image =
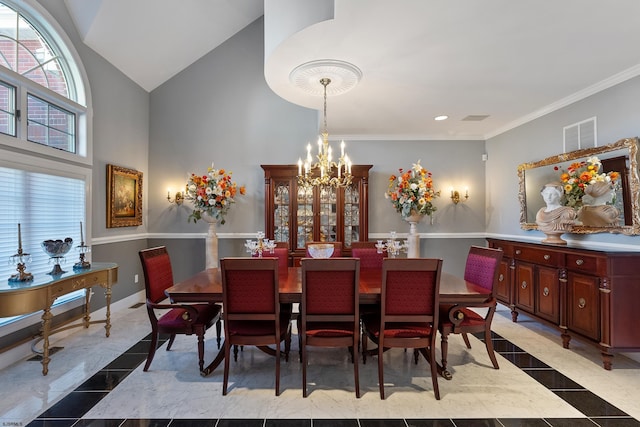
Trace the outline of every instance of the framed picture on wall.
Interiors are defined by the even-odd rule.
[[[107,228],[138,226],[142,225],[142,186],[143,176],[142,172],[114,165],[107,164]]]

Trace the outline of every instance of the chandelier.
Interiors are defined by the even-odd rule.
[[[311,186],[325,186],[342,187],[349,186],[352,181],[351,168],[352,164],[347,154],[345,154],[345,144],[342,140],[340,147],[340,156],[334,162],[334,154],[328,140],[327,119],[327,85],[331,84],[331,79],[327,78],[322,78],[319,82],[324,86],[324,129],[321,135],[318,139],[318,152],[316,156],[317,161],[313,163],[311,143],[307,145],[307,151],[305,161],[299,158],[298,163],[298,184],[306,187]]]

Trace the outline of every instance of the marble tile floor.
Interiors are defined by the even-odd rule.
[[[231,365],[229,394],[222,397],[222,366],[205,379],[197,371],[196,337],[178,337],[171,351],[165,351],[166,343],[159,347],[149,373],[141,371],[148,347],[149,326],[145,306],[114,312],[111,337],[105,339],[103,327],[95,325],[58,340],[52,337],[52,345],[65,347],[52,356],[48,376],[42,376],[40,362],[23,360],[0,371],[0,426],[194,426],[231,427],[276,426],[341,427],[514,426],[640,426],[640,364],[621,355],[615,357],[613,371],[603,370],[599,353],[595,347],[574,339],[571,350],[563,350],[558,332],[522,315],[517,323],[511,322],[509,311],[502,306],[494,318],[493,331],[500,369],[493,370],[482,341],[471,336],[473,349],[467,350],[459,336],[450,336],[449,367],[455,377],[450,381],[439,378],[441,401],[435,401],[428,365],[423,359],[414,366],[411,354],[395,349],[384,354],[386,400],[380,401],[377,382],[377,357],[368,358],[366,365],[359,363],[362,399],[356,399],[353,384],[353,370],[346,349],[310,349],[308,374],[308,399],[301,398],[301,372],[295,335],[290,361],[282,364],[280,397],[274,396],[274,358],[248,346]],[[207,333],[206,360],[211,360],[216,354],[215,329]]]

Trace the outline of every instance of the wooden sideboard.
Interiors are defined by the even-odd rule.
[[[621,252],[590,250],[568,246],[558,246],[488,238],[489,247],[502,249],[504,253],[500,271],[497,300],[511,308],[512,320],[516,323],[519,311],[559,328],[564,348],[569,348],[570,339],[574,336],[590,341],[600,348],[604,369],[611,370],[614,351],[640,351],[640,330],[635,325],[635,315],[640,308],[640,274],[637,269],[640,264],[640,252]]]

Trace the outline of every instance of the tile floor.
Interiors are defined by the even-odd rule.
[[[527,426],[640,426],[640,364],[623,356],[615,356],[613,371],[602,370],[599,352],[594,346],[573,339],[571,350],[563,350],[558,332],[522,315],[517,324],[511,323],[509,310],[501,306],[494,319],[494,344],[498,354],[499,370],[492,369],[484,344],[471,336],[473,349],[467,350],[459,336],[450,337],[449,366],[454,376],[450,382],[439,378],[441,401],[434,400],[427,362],[412,363],[411,354],[395,349],[385,354],[385,377],[386,401],[379,400],[376,358],[368,358],[366,365],[360,365],[362,399],[354,398],[353,369],[345,349],[313,349],[310,353],[308,398],[302,399],[300,367],[295,336],[291,360],[282,365],[281,396],[274,396],[274,359],[253,348],[246,348],[231,365],[229,395],[222,397],[222,366],[205,379],[198,374],[195,337],[178,337],[171,352],[165,351],[165,344],[159,348],[149,372],[141,371],[147,352],[149,327],[144,306],[114,312],[111,338],[105,338],[103,328],[94,324],[87,330],[80,328],[70,336],[52,340],[52,345],[64,348],[53,355],[47,376],[42,376],[40,362],[24,360],[0,371],[0,426],[116,426],[329,427]],[[206,351],[207,362],[216,355],[215,333],[213,329],[207,334]]]

